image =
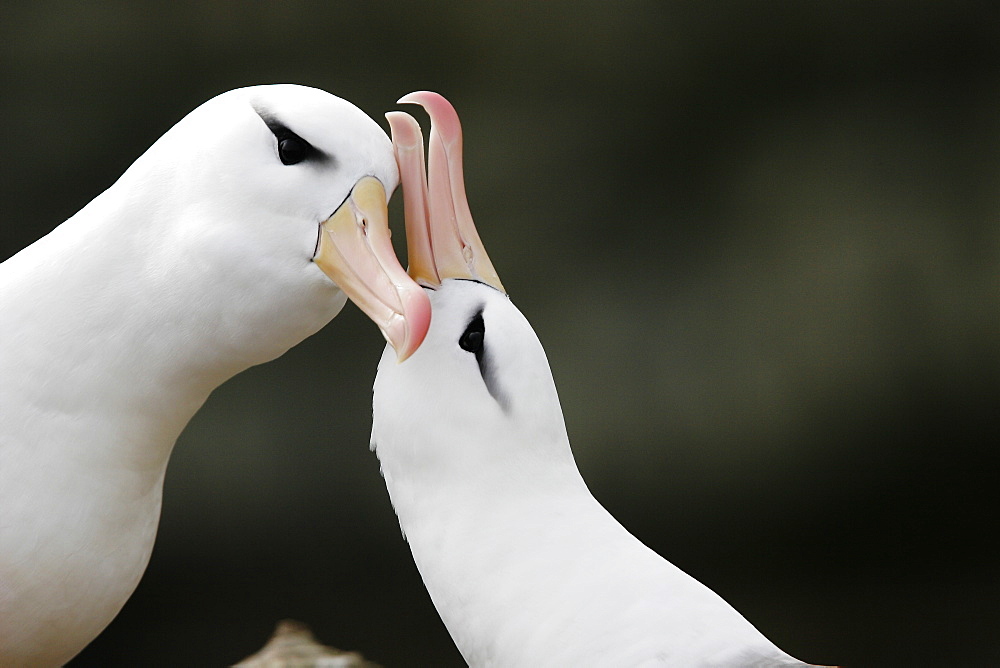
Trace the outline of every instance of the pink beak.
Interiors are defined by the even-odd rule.
[[[505,292],[475,227],[465,192],[462,164],[462,130],[456,111],[446,99],[437,93],[423,91],[409,94],[400,99],[399,103],[416,103],[424,107],[431,119],[427,176],[425,176],[422,134],[416,120],[404,111],[385,114],[391,129],[403,189],[405,224],[409,261],[408,273],[416,282],[429,287],[439,286],[444,279],[453,278],[477,280]]]

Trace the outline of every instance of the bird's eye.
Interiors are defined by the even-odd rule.
[[[332,159],[329,155],[313,146],[271,115],[267,110],[254,106],[254,110],[274,136],[277,143],[277,150],[280,161],[285,165],[295,165],[307,160],[320,163]]]
[[[460,347],[464,350],[479,355],[483,347],[485,332],[485,327],[481,312],[477,314],[470,322],[458,341]]]
[[[281,162],[285,165],[294,165],[306,159],[313,150],[312,146],[298,136],[292,135],[278,140],[278,152]]]

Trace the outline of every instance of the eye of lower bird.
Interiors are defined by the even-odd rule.
[[[458,341],[459,345],[463,350],[477,354],[482,351],[485,334],[485,327],[481,312],[477,314],[470,322]]]
[[[285,165],[293,165],[303,161],[308,157],[313,150],[313,148],[309,143],[297,136],[293,135],[279,139],[278,144],[278,152],[281,162]]]

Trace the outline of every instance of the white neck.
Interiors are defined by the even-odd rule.
[[[556,582],[567,575],[561,564],[576,560],[577,535],[589,520],[596,520],[604,531],[621,529],[592,497],[570,456],[556,465],[550,462],[537,467],[493,468],[494,475],[476,476],[475,480],[460,482],[394,476],[392,464],[382,459],[388,491],[411,551],[431,598],[461,652],[470,665],[486,665],[504,655],[508,665],[518,665],[499,648],[515,645],[527,650],[533,627],[544,628],[556,615],[534,601],[538,581]],[[534,554],[546,554],[546,560],[532,559]]]
[[[472,666],[578,665],[726,665],[803,665],[781,652],[720,597],[646,547],[619,524],[590,494],[574,465],[549,468],[545,476],[529,474],[542,469],[529,467],[496,476],[478,476],[473,484],[420,485],[386,476],[387,486],[415,560],[431,598],[463,656]]]
[[[338,289],[322,276],[304,298],[278,284],[294,314],[284,326],[263,327],[266,308],[220,283],[231,279],[191,244],[163,235],[185,225],[156,226],[158,217],[179,215],[163,207],[130,214],[124,188],[112,187],[56,230],[0,265],[0,482],[0,658],[17,664],[16,653],[33,638],[28,660],[61,665],[110,622],[135,587],[148,561],[157,528],[165,468],[176,438],[213,389],[239,371],[279,355],[329,321],[345,302]],[[41,584],[33,572],[49,573]],[[52,579],[61,579],[60,589],[49,586]],[[51,611],[73,608],[73,616]]]

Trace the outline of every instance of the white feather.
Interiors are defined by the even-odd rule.
[[[460,651],[471,666],[805,666],[778,649],[718,595],[647,548],[619,524],[591,495],[573,460],[555,387],[543,349],[529,324],[503,293],[473,281],[447,280],[432,295],[432,326],[421,348],[401,365],[388,349],[380,362],[374,389],[373,447],[379,456],[389,494],[428,592]],[[490,394],[474,355],[457,344],[469,321],[481,310],[485,326],[484,361],[492,381],[506,397],[505,406]]]
[[[212,99],[181,120],[132,165],[117,182],[53,232],[0,265],[0,571],[0,665],[61,665],[108,625],[134,589],[148,561],[156,533],[165,467],[177,436],[214,388],[245,368],[275,358],[326,324],[343,306],[346,298],[312,261],[319,223],[342,203],[359,177],[373,175],[391,192],[399,180],[390,141],[377,124],[351,104],[317,89],[281,84],[235,90]],[[335,159],[315,168],[288,169],[277,159],[275,138],[255,109],[265,109]]]

